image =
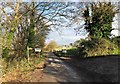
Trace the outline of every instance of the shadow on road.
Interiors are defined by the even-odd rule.
[[[48,53],[50,54],[46,57],[47,65],[45,69],[44,68],[44,73],[47,74],[52,75],[56,80],[56,81],[60,83],[61,82],[81,82],[81,80],[75,71],[73,71],[70,67],[65,64],[64,63],[60,58],[56,56],[52,53]]]
[[[47,66],[44,70],[44,73],[48,74],[54,77],[57,82],[61,83],[65,82],[66,83],[68,82],[69,84],[73,82],[76,84],[77,83],[79,84],[80,82],[84,84],[85,83],[90,82],[88,83],[93,82],[118,82],[118,56],[102,57],[91,58],[81,59],[76,58],[64,57],[57,56],[52,53],[49,53],[47,57],[46,55]]]
[[[74,68],[75,71],[80,75],[81,75],[81,79],[85,82],[118,82],[118,67],[119,67],[118,63],[119,55],[116,55],[112,56],[100,57],[86,58],[80,59],[82,58],[77,58],[77,59],[73,57],[73,58],[66,59],[65,57],[60,57],[61,59],[62,60],[71,67]]]

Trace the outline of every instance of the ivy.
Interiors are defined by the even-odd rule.
[[[91,7],[90,5],[91,10],[92,14],[91,12],[92,15],[90,17],[90,11],[88,6],[87,5],[85,12],[84,10],[83,16],[85,19],[85,28],[89,33],[90,36],[102,38],[103,37],[107,39],[109,39],[109,38],[111,35],[111,31],[113,30],[112,28],[112,24],[114,16],[115,16],[116,10],[112,10],[114,9],[114,7],[111,3],[101,2],[99,3],[92,3]]]

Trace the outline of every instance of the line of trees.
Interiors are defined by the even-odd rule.
[[[0,2],[0,7],[1,11],[0,16],[0,26],[1,48],[1,53],[0,53],[4,59],[5,58],[7,61],[18,60],[22,60],[23,58],[27,58],[27,49],[32,48],[38,47],[42,49],[44,47],[45,41],[46,38],[49,33],[53,27],[57,30],[58,30],[58,27],[63,27],[67,21],[65,20],[72,20],[75,16],[74,17],[75,10],[74,10],[69,7],[74,6],[74,7],[76,6],[75,3],[71,3],[55,2],[14,2]]]
[[[60,16],[62,17],[63,12],[61,11],[63,10],[67,7],[69,6],[64,3],[60,3],[38,2],[14,2],[16,3],[10,2],[1,2],[0,5],[1,12],[0,15],[0,25],[1,37],[2,53],[1,53],[3,58],[5,58],[8,60],[12,58],[12,61],[14,58],[20,60],[27,56],[27,47],[33,48],[38,47],[42,48],[44,47],[44,43],[46,38],[48,34],[51,29],[50,28],[51,26],[58,25],[62,24],[62,21],[57,18]]]
[[[12,61],[14,58],[20,60],[25,57],[26,59],[27,55],[27,50],[29,47],[32,48],[38,47],[43,48],[45,40],[51,29],[51,27],[55,27],[59,26],[60,27],[65,26],[66,19],[68,19],[69,24],[71,24],[71,22],[76,23],[78,22],[79,23],[84,20],[85,22],[84,27],[87,31],[89,33],[89,37],[92,38],[92,37],[103,38],[109,39],[111,35],[113,18],[117,12],[113,4],[109,2],[91,3],[74,3],[46,2],[14,2],[16,3],[10,2],[1,2],[0,5],[1,12],[0,15],[0,33],[2,49],[1,48],[3,58],[5,58],[8,60],[12,58]],[[87,6],[86,7],[86,10],[83,11],[83,19],[81,19],[82,9],[80,8],[84,8],[83,5]]]

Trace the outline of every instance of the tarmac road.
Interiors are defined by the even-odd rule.
[[[46,56],[46,67],[43,72],[44,72],[44,73],[46,77],[43,77],[44,81],[42,82],[55,82],[59,83],[66,82],[70,82],[68,83],[72,82],[80,84],[86,82],[90,83],[95,82],[117,82],[118,78],[116,74],[119,72],[118,71],[114,71],[115,70],[116,70],[118,66],[116,64],[118,63],[114,61],[116,61],[117,58],[114,57],[110,58],[110,57],[108,58],[102,58],[103,59],[103,61],[102,61],[101,60],[101,58],[100,58],[94,59],[89,59],[85,61],[85,60],[72,60],[72,59],[68,57],[64,58],[65,57],[59,57],[55,55],[51,52]],[[91,62],[87,64],[85,64],[91,67],[91,69],[94,64],[95,64],[94,61],[96,61],[100,60],[101,63],[102,62],[104,62],[104,60],[105,59],[106,62],[107,63],[108,62],[109,65],[110,61],[109,63],[108,61],[106,61],[106,59],[110,60],[112,64],[112,62],[114,62],[113,64],[114,65],[110,65],[113,66],[115,69],[111,69],[111,71],[113,70],[114,72],[115,74],[112,74],[112,75],[108,73],[107,75],[105,74],[98,73],[93,71],[91,71],[86,68],[87,66],[84,67],[84,64],[82,65],[82,62],[84,63],[88,62],[86,61],[90,61]],[[89,65],[90,63],[94,63],[93,65]],[[80,62],[78,61],[82,61],[81,62]],[[102,67],[104,68],[103,65]],[[95,69],[97,70],[96,67]],[[109,69],[108,72],[110,71]],[[81,66],[79,66],[80,64]],[[114,58],[116,59],[113,59]],[[50,77],[47,77],[48,76]],[[49,79],[46,79],[47,78]]]

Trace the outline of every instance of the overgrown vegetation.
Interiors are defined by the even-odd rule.
[[[45,62],[44,56],[42,57],[37,56],[33,55],[35,56],[30,57],[29,63],[28,60],[25,58],[24,58],[21,60],[20,61],[14,60],[10,62],[9,61],[9,65],[7,61],[3,59],[1,60],[3,64],[2,71],[3,76],[3,80],[4,82],[7,81],[13,81],[11,80],[15,81],[17,81],[14,79],[9,80],[5,78],[8,76],[12,75],[14,76],[12,77],[17,77],[15,78],[19,77],[21,79],[16,79],[18,80],[25,79],[23,77],[27,76],[25,75],[28,74],[32,71],[33,71],[38,68],[38,64],[40,68],[41,66],[41,70],[43,66],[44,68],[44,60]],[[17,75],[13,75],[15,73]]]
[[[0,47],[2,46],[2,48],[0,48],[0,55],[2,54],[3,68],[3,75],[14,71],[14,69],[19,69],[20,73],[25,72],[30,70],[34,70],[35,66],[36,65],[40,63],[44,58],[39,57],[39,56],[35,57],[35,53],[34,50],[35,48],[39,48],[43,51],[45,44],[45,40],[51,29],[51,27],[59,26],[60,27],[66,26],[67,22],[70,24],[71,21],[76,22],[82,17],[80,16],[79,18],[79,8],[79,4],[75,7],[76,11],[75,12],[74,7],[71,10],[70,6],[74,6],[75,4],[69,3],[61,3],[51,2],[53,3],[45,2],[25,2],[27,3],[18,2],[12,3],[14,2],[1,2],[0,5],[1,12],[0,13]],[[108,2],[109,3],[104,2],[100,3],[95,3],[89,4],[90,6],[86,5],[86,9],[83,12],[84,23],[85,21],[84,27],[87,31],[89,33],[88,40],[80,40],[76,42],[75,46],[77,46],[77,48],[68,49],[66,54],[62,52],[57,52],[64,56],[82,56],[80,57],[96,56],[114,54],[119,54],[120,52],[119,50],[120,46],[120,37],[116,37],[112,39],[110,39],[112,29],[112,25],[113,19],[115,15],[117,12],[112,3]],[[48,44],[46,51],[53,51],[57,45],[57,43],[53,41]],[[33,52],[29,52],[30,49]],[[42,54],[40,56],[43,56],[43,52]]]
[[[117,13],[117,10],[116,10],[114,5],[110,2],[106,3],[108,2],[101,2],[97,3],[91,3],[90,7],[88,6],[86,6],[86,10],[84,11],[83,16],[85,20],[85,28],[87,31],[88,33],[89,31],[89,36],[91,37],[104,38],[109,39],[112,34],[111,33],[112,29],[113,30],[112,26],[113,18],[114,18],[116,13]],[[90,12],[91,10],[91,14]]]
[[[112,38],[112,42],[117,46],[118,50],[118,54],[120,54],[120,36],[115,36],[117,37]]]
[[[66,52],[65,54],[64,49],[60,51],[56,51],[55,54],[59,56],[72,57],[79,56],[79,52],[77,48],[73,48],[69,49],[65,49],[66,51]]]
[[[106,39],[102,38],[92,38],[92,40],[85,40],[82,42],[80,44],[81,47],[78,48],[80,53],[80,56],[83,57],[89,57],[92,56],[90,57],[97,56],[103,56],[107,55],[118,54],[118,46],[113,43],[110,41]]]
[[[70,49],[66,49],[67,53],[62,52],[65,50],[58,51],[56,53],[58,54],[56,55],[63,56],[79,57],[81,58],[88,57],[103,56],[116,55],[120,54],[120,50],[118,45],[118,41],[119,41],[118,37],[113,38],[111,39],[117,39],[115,40],[111,40],[113,41],[103,38],[91,38],[90,40],[84,39],[79,40],[75,41],[73,47]]]
[[[51,30],[51,26],[53,28],[64,26],[66,26],[62,24],[66,22],[65,21],[64,19],[71,19],[72,16],[73,15],[68,13],[73,13],[70,8],[69,6],[73,4],[69,3],[65,4],[67,3],[50,2],[52,3],[46,2],[0,2],[0,10],[1,8],[0,17],[0,47],[3,47],[1,48],[0,49],[0,55],[2,55],[3,67],[3,75],[8,73],[8,71],[12,71],[15,69],[19,68],[20,71],[23,67],[23,71],[24,71],[26,65],[27,68],[25,69],[29,70],[29,69],[34,67],[34,64],[39,60],[41,62],[38,56],[38,60],[37,57],[34,58],[34,55],[33,55],[33,58],[32,55],[33,54],[35,54],[35,48],[40,48],[42,52],[43,52],[44,52],[45,40],[47,37],[47,36]],[[49,47],[48,51],[52,51],[53,49],[51,50],[50,48],[52,47]],[[29,60],[32,59],[33,61],[33,62]],[[42,57],[44,53],[41,54]],[[57,28],[56,30],[58,30]]]
[[[110,2],[106,3],[108,2],[100,2],[98,3],[92,3],[90,6],[86,6],[86,10],[84,11],[83,16],[85,20],[85,28],[89,34],[87,40],[81,40],[79,43],[79,41],[77,42],[81,45],[78,45],[79,53],[81,57],[99,56],[106,55],[119,54],[118,44],[119,38],[115,38],[113,42],[111,42],[111,40],[110,36],[112,35],[111,32],[113,30],[112,25],[113,19],[115,15],[117,12],[117,10],[116,10],[114,5]],[[91,14],[90,12],[91,10]]]
[[[83,13],[84,23],[85,21],[84,28],[89,34],[87,38],[85,39],[83,39],[75,41],[73,46],[77,47],[78,49],[78,51],[76,51],[80,54],[78,55],[77,56],[84,57],[102,56],[108,55],[119,54],[120,54],[119,45],[120,42],[118,41],[120,40],[119,36],[111,39],[110,37],[112,36],[111,31],[113,30],[112,25],[113,19],[117,13],[117,8],[115,8],[115,5],[110,2],[99,2],[97,3],[92,3],[88,5],[86,5],[86,7]],[[71,49],[70,52],[75,52],[76,49]],[[69,49],[68,51],[67,55],[69,53]],[[74,53],[70,53],[71,55]],[[76,57],[76,53],[75,55]]]

